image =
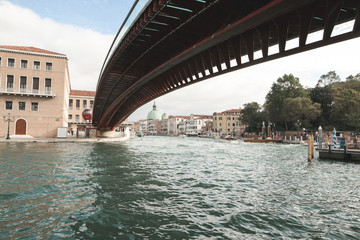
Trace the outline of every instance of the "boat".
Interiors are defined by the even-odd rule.
[[[228,135],[222,138],[228,141],[233,141],[237,140],[234,136],[230,135]]]
[[[261,143],[280,143],[284,141],[280,139],[244,139],[244,142],[248,142]]]
[[[144,134],[142,132],[138,132],[137,131],[136,136],[140,137],[144,137]]]
[[[190,133],[186,133],[186,137],[198,137],[199,135],[198,134],[193,132],[188,132]]]

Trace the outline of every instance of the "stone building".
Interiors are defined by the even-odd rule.
[[[68,65],[68,60],[66,55],[33,47],[8,46],[0,45],[0,116],[4,116],[5,121],[8,117],[14,121],[10,123],[9,134],[12,137],[56,137],[58,128],[66,128],[68,125],[68,104],[70,88],[70,83]],[[7,122],[1,120],[0,125],[0,137],[5,137],[7,133]]]
[[[240,119],[241,113],[241,109],[231,109],[218,113],[214,113],[213,116],[213,132],[215,132],[219,134],[220,135],[229,135],[239,136],[244,133],[245,129],[245,125],[241,123]]]
[[[83,111],[89,108],[92,112],[94,102],[95,92],[95,91],[73,90],[70,91],[69,102],[69,111],[68,118],[69,130],[73,129],[72,130],[76,133],[77,127],[81,128],[86,126],[87,122],[82,116]]]
[[[200,135],[202,132],[203,128],[208,122],[212,122],[213,120],[212,116],[208,115],[199,115],[191,114],[190,117],[190,119],[186,120],[186,130],[185,130],[187,135]]]

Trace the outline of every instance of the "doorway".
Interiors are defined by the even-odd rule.
[[[16,128],[15,135],[26,135],[26,121],[24,119],[20,119],[16,121]]]

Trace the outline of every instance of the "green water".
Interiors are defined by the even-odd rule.
[[[209,139],[158,137],[144,137],[121,143],[0,143],[0,239],[7,239],[360,239],[360,164],[314,160],[310,165],[307,161],[307,148],[303,146],[279,144],[233,143]]]

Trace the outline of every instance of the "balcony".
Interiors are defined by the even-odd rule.
[[[16,95],[25,96],[44,97],[48,97],[53,98],[56,96],[55,92],[54,92],[47,90],[43,91],[34,89],[13,88],[0,88],[0,95]]]

